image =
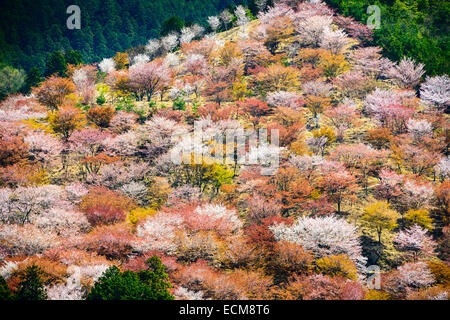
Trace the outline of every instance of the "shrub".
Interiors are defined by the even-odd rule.
[[[275,244],[272,257],[267,266],[269,272],[273,274],[276,282],[282,281],[286,281],[288,277],[292,275],[292,274],[304,272],[308,270],[313,261],[313,257],[311,253],[304,249],[299,245],[295,243],[286,241],[280,241]]]
[[[115,111],[112,107],[108,106],[94,106],[90,108],[89,109],[87,113],[87,119],[99,127],[104,128],[109,126],[112,119],[114,115]]]
[[[84,114],[77,108],[69,105],[62,107],[57,111],[50,112],[48,117],[51,128],[54,132],[61,135],[63,139],[67,140],[72,132],[76,129],[82,126],[84,122]]]
[[[155,214],[156,212],[154,209],[150,208],[143,208],[139,207],[129,212],[126,219],[129,224],[134,227],[142,220],[146,219],[146,218]]]
[[[333,256],[325,257],[319,259],[315,262],[317,271],[322,273],[333,277],[336,276],[340,276],[346,278],[352,279],[356,279],[356,275],[357,271],[354,263],[345,255],[337,255]]]
[[[82,249],[87,250],[104,256],[110,259],[125,259],[132,251],[132,245],[134,238],[122,225],[115,225],[113,226],[99,226],[83,237],[77,245]]]
[[[134,208],[136,206],[130,198],[104,187],[95,187],[90,190],[88,194],[81,198],[80,208],[85,214],[88,220],[92,225],[111,224],[124,221],[126,218],[126,213]]]

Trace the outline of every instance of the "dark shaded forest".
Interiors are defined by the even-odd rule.
[[[38,67],[43,71],[47,57],[50,53],[60,50],[79,50],[82,54],[84,62],[91,63],[146,42],[150,38],[158,36],[161,26],[166,19],[175,15],[189,23],[204,22],[208,15],[214,15],[234,1],[226,0],[113,0],[15,0],[5,2],[0,10],[0,62],[27,70],[33,67]],[[66,21],[69,16],[66,12],[67,7],[74,4],[81,8],[81,30],[69,30],[66,25]]]

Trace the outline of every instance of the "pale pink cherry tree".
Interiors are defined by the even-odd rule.
[[[399,81],[404,87],[409,89],[413,88],[419,84],[423,75],[424,75],[425,71],[424,69],[425,65],[421,63],[416,64],[414,60],[409,58],[404,57],[398,64],[394,66],[386,72],[387,76],[388,76]]]
[[[362,248],[358,236],[357,227],[341,219],[331,216],[326,217],[300,217],[291,227],[284,224],[277,224],[270,227],[277,241],[285,240],[299,244],[305,249],[311,250],[317,258],[340,254],[345,254],[360,267],[364,266],[366,258],[362,256]]]
[[[116,162],[102,166],[99,171],[98,174],[89,176],[87,182],[97,185],[101,186],[105,186],[109,188],[116,189],[132,181],[141,181],[150,170],[148,163],[142,162],[138,162],[131,161],[127,162]]]
[[[10,256],[21,255],[30,256],[42,253],[45,251],[58,245],[59,241],[58,234],[46,232],[31,224],[20,225],[16,224],[0,224],[0,243],[5,244],[6,250]]]
[[[58,156],[63,150],[63,146],[61,142],[53,136],[42,132],[37,132],[35,131],[30,133],[24,138],[24,142],[28,145],[29,149],[28,152],[30,152],[37,161],[47,164],[54,158]]]
[[[168,199],[168,200],[165,205],[168,206],[172,206],[176,205],[180,203],[191,203],[200,200],[201,196],[200,188],[189,185],[183,185],[183,186],[176,188],[169,194]]]
[[[82,233],[89,231],[91,227],[86,217],[82,213],[69,209],[52,208],[52,209],[44,211],[40,214],[32,217],[30,222],[44,232],[49,233],[54,233],[63,237],[69,237],[76,236]]]
[[[193,75],[205,75],[208,67],[209,66],[207,61],[203,55],[197,54],[190,54],[185,57],[184,63],[183,61],[183,66],[187,72],[192,74]]]
[[[344,164],[353,173],[357,175],[358,179],[366,194],[368,194],[369,180],[369,174],[376,175],[381,170],[387,161],[389,154],[389,152],[385,150],[380,150],[374,149],[368,145],[360,143],[359,144],[347,145],[341,144],[334,150],[330,156],[330,158]]]
[[[393,200],[397,199],[402,193],[401,188],[403,184],[404,179],[403,175],[397,174],[396,172],[386,169],[382,169],[379,175],[380,182],[376,187],[375,185],[374,194],[377,199],[384,199],[389,203]]]
[[[68,201],[72,203],[77,204],[81,201],[81,198],[87,194],[89,190],[87,186],[84,184],[80,182],[74,182],[70,184],[69,184],[64,187],[65,195]]]
[[[333,108],[330,108],[324,111],[324,114],[335,128],[337,133],[336,138],[337,141],[342,141],[344,137],[346,131],[358,123],[358,119],[361,113],[356,109],[355,103],[351,100],[345,100],[343,103]]]
[[[99,63],[99,67],[101,71],[108,74],[109,73],[116,70],[115,67],[115,63],[113,58],[105,58]]]
[[[276,106],[280,106],[287,107],[293,109],[297,109],[303,105],[304,103],[301,95],[295,92],[279,91],[274,92],[268,93],[266,99],[269,104],[278,107]]]
[[[129,112],[127,112],[123,110],[118,110],[113,116],[110,123],[110,129],[118,133],[122,133],[129,130],[135,126],[136,125],[136,121],[138,117],[135,113]]]
[[[140,139],[136,131],[132,130],[114,136],[111,136],[105,139],[103,142],[105,149],[108,154],[121,156],[123,158],[135,155],[137,154]]]
[[[138,93],[142,95],[145,93],[147,96],[147,100],[151,102],[152,95],[156,93],[161,91],[168,83],[171,79],[171,73],[170,69],[166,67],[163,63],[156,61],[134,65],[129,69],[129,76],[130,84]]]
[[[355,70],[343,73],[333,80],[333,84],[337,87],[342,94],[347,97],[352,98],[364,99],[367,94],[373,87],[373,81],[365,74],[360,71]]]
[[[259,12],[257,16],[261,24],[270,24],[276,19],[280,17],[287,17],[291,19],[292,21],[294,18],[295,14],[294,10],[290,7],[284,4],[276,3],[273,7],[269,7],[266,12]]]
[[[174,241],[176,231],[179,230],[184,223],[184,219],[179,215],[172,214],[165,212],[159,212],[153,216],[146,219],[145,221],[138,225],[136,234],[137,238],[133,244],[133,248],[138,251],[143,252],[154,250],[162,251],[168,254],[175,252],[176,248]]]
[[[88,105],[92,103],[95,97],[96,92],[95,83],[97,73],[97,69],[93,66],[88,65],[75,70],[72,76],[73,81],[78,92],[82,99],[83,104]]]
[[[443,76],[426,77],[426,81],[421,85],[420,90],[420,96],[422,100],[432,104],[438,108],[447,108],[450,104],[450,78],[446,75],[441,75]]]
[[[304,46],[308,47],[317,48],[319,47],[325,28],[327,28],[331,25],[332,21],[331,16],[321,16],[313,15],[315,16],[310,16],[304,19],[299,20],[296,24],[296,31],[298,34],[300,43]]]
[[[68,140],[69,146],[71,150],[83,155],[88,156],[94,156],[104,148],[104,141],[111,136],[107,131],[96,129],[87,128],[74,131],[70,136]]]
[[[404,252],[407,259],[416,261],[420,258],[430,258],[438,254],[434,251],[437,245],[431,236],[427,235],[427,230],[422,228],[417,225],[415,225],[407,229],[400,231],[394,239],[394,242],[399,250]]]
[[[161,42],[157,39],[150,39],[147,43],[145,47],[146,52],[149,56],[154,58],[154,57],[158,55],[161,49]]]
[[[431,286],[436,281],[426,262],[414,262],[412,263],[407,263],[398,267],[397,269],[388,276],[387,280],[382,282],[382,288],[391,294],[396,297],[401,298],[414,291]]]
[[[351,42],[347,35],[344,31],[339,29],[337,30],[333,30],[329,27],[325,27],[320,40],[320,48],[327,50],[329,50],[332,54],[336,55],[341,54],[351,47]]]
[[[1,206],[2,220],[7,222],[23,224],[29,221],[31,215],[35,214],[37,215],[46,210],[60,203],[63,199],[62,189],[60,187],[53,185],[41,185],[43,186],[25,187],[20,187],[14,190],[6,189],[1,189],[2,202],[0,205]]]
[[[439,161],[439,162],[435,167],[435,171],[438,175],[440,177],[441,181],[444,181],[450,177],[450,156],[446,156],[448,157],[442,157]]]
[[[292,0],[283,0],[282,2],[287,4],[292,7],[296,7],[295,19],[298,20],[306,19],[306,18],[314,16],[328,16],[332,17],[335,13],[334,10],[321,1],[315,0],[304,2],[298,3],[298,1]]]
[[[407,209],[413,209],[426,208],[431,200],[433,193],[433,188],[431,184],[427,183],[421,183],[417,181],[413,180],[406,180],[402,187],[402,193],[398,201]]]
[[[430,136],[432,133],[432,124],[426,120],[421,120],[409,119],[406,125],[409,133],[415,140],[420,141],[423,137]]]
[[[215,33],[217,31],[221,24],[219,17],[215,16],[209,16],[207,20],[208,24],[213,32]]]
[[[349,59],[354,69],[363,73],[370,76],[378,77],[383,74],[388,70],[393,67],[394,63],[388,59],[382,57],[381,52],[383,48],[377,47],[362,47],[351,51],[349,54]]]
[[[160,39],[161,46],[164,50],[167,53],[172,51],[177,47],[179,40],[179,36],[177,33],[173,32],[169,34]]]

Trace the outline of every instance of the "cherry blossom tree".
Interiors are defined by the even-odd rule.
[[[246,8],[242,7],[244,6],[238,5],[240,6],[237,6],[234,13],[237,19],[236,22],[237,25],[240,26],[246,25],[250,20],[249,19],[247,16]]]
[[[141,92],[147,94],[147,100],[150,101],[153,94],[161,91],[168,83],[171,79],[170,70],[163,64],[154,60],[153,62],[134,65],[130,67],[129,72],[130,83],[132,87],[136,89],[139,93]]]
[[[425,82],[421,84],[420,91],[420,95],[421,99],[434,105],[439,108],[448,107],[450,104],[450,78],[446,75],[442,75],[444,76],[427,77]]]
[[[165,51],[166,52],[170,52],[174,50],[177,46],[179,41],[179,37],[177,33],[171,33],[166,36],[162,38],[161,39],[161,46]]]
[[[63,146],[59,140],[52,136],[48,134],[41,132],[32,132],[24,138],[24,142],[28,145],[29,151],[33,156],[37,160],[41,162],[47,163],[51,161],[51,159],[56,157],[63,151]]]
[[[207,20],[208,23],[212,31],[215,32],[217,31],[221,24],[219,17],[215,16],[209,16]]]
[[[390,274],[388,278],[382,286],[382,288],[397,297],[403,297],[408,294],[414,291],[419,289],[428,287],[435,282],[433,275],[425,262],[416,262],[414,263],[409,263],[399,266],[394,272]]]
[[[381,52],[383,48],[377,47],[364,47],[353,50],[349,55],[349,59],[353,66],[353,68],[364,73],[365,74],[375,76],[377,77],[384,73],[388,70],[393,67],[394,63],[388,59],[382,57]]]
[[[263,24],[269,24],[275,19],[281,17],[287,17],[291,19],[292,20],[294,20],[294,16],[295,14],[294,10],[290,7],[286,5],[278,3],[273,6],[274,7],[270,7],[264,12],[259,12],[257,16],[262,25]]]
[[[146,51],[150,57],[154,57],[157,55],[161,48],[161,42],[157,39],[150,39],[145,47]]]
[[[399,80],[406,88],[413,88],[420,83],[421,78],[425,72],[424,68],[425,66],[424,64],[420,63],[416,65],[415,61],[412,59],[404,57],[398,64],[387,71],[387,75],[392,78]]]
[[[394,239],[394,243],[395,243],[399,250],[404,251],[407,258],[414,260],[421,258],[427,258],[432,257],[437,254],[434,251],[436,247],[436,243],[432,239],[432,237],[427,235],[427,230],[422,228],[417,225],[415,225],[403,231],[400,231]]]
[[[37,215],[50,208],[61,200],[61,190],[59,187],[52,185],[42,185],[44,186],[28,187],[20,187],[14,190],[2,189],[2,197],[4,201],[1,205],[2,207],[2,220],[22,224],[28,222],[32,214],[36,214]]]
[[[299,40],[302,45],[307,46],[314,48],[318,47],[322,38],[325,28],[329,27],[332,22],[332,18],[328,16],[311,16],[299,21],[296,26],[296,30],[298,34]]]
[[[93,101],[96,93],[95,86],[96,74],[97,76],[96,68],[92,66],[86,66],[76,69],[73,74],[72,78],[78,93],[80,94],[83,100],[82,102],[86,105],[91,104]]]
[[[281,91],[277,91],[275,92],[271,92],[267,95],[266,99],[269,104],[275,106],[282,106],[294,109],[297,109],[303,105],[303,101],[301,95],[297,93],[293,92]]]
[[[362,257],[362,249],[359,241],[356,227],[342,219],[330,216],[328,217],[316,217],[318,218],[303,217],[299,219],[291,227],[284,224],[280,224],[269,227],[274,234],[277,241],[283,240],[297,243],[305,249],[312,251],[317,258],[333,255],[341,254],[345,254],[361,268],[365,263],[366,258]]]
[[[428,136],[432,134],[432,125],[426,120],[419,120],[409,119],[406,125],[409,133],[415,138],[413,139],[419,140],[425,136]]]
[[[322,35],[321,36],[320,44],[320,48],[330,50],[333,55],[342,54],[350,45],[350,41],[349,39],[343,30],[333,30],[329,27],[325,27]]]
[[[0,240],[2,244],[6,244],[6,249],[9,254],[13,256],[18,255],[22,255],[31,256],[42,253],[47,250],[56,246],[59,244],[59,240],[56,234],[42,231],[38,228],[30,224],[21,225],[13,224],[0,224]]]
[[[337,213],[340,214],[341,210],[341,206],[344,201],[349,200],[354,198],[358,187],[355,183],[356,181],[355,177],[346,170],[342,165],[329,162],[325,162],[321,164],[320,170],[322,175],[320,179],[319,184],[322,190],[328,194],[331,200],[337,204]]]
[[[226,30],[227,30],[230,23],[232,22],[233,16],[229,11],[228,9],[224,9],[220,14],[220,18],[222,21],[224,25]]]
[[[105,58],[99,63],[99,67],[101,71],[108,74],[109,73],[112,71],[115,71],[115,63],[113,58]]]

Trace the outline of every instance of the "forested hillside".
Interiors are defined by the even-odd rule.
[[[119,51],[124,51],[139,44],[145,44],[149,38],[157,36],[164,20],[172,16],[177,16],[188,22],[204,22],[208,15],[213,15],[234,1],[231,0],[81,0],[12,0],[3,1],[0,10],[0,61],[15,67],[20,67],[27,71],[32,67],[38,67],[43,71],[48,54],[58,50],[80,50],[86,63],[91,63],[112,55]],[[69,30],[66,25],[66,21],[69,16],[66,12],[67,7],[74,4],[79,6],[81,10],[81,30]]]
[[[322,1],[282,1],[272,4],[259,0],[257,10],[239,6],[207,16],[208,28],[193,26],[172,33],[180,21],[175,17],[162,27],[163,34],[146,40],[147,45],[124,52],[112,50],[107,57],[96,63],[82,63],[76,51],[56,52],[48,62],[45,77],[26,78],[32,94],[3,91],[5,98],[0,104],[0,300],[135,300],[237,300],[448,300],[450,289],[450,120],[450,78],[446,75],[427,76],[426,65],[406,56],[395,62],[382,54],[382,48],[372,44],[375,36],[368,26],[338,14]],[[8,72],[0,73],[0,82],[18,89],[24,77],[17,69],[5,68]]]

